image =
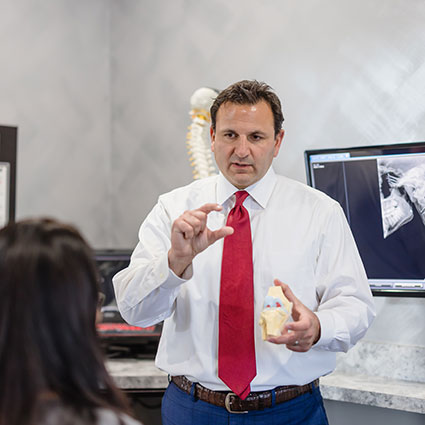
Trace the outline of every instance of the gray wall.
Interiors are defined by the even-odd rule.
[[[305,182],[303,152],[306,148],[360,145],[425,139],[425,127],[425,34],[423,27],[425,4],[423,0],[350,1],[344,0],[308,0],[298,3],[288,0],[218,0],[206,1],[184,0],[0,0],[0,123],[19,126],[17,217],[40,214],[49,214],[77,223],[95,247],[133,248],[137,240],[137,228],[161,193],[191,181],[192,175],[185,147],[190,95],[201,86],[221,88],[244,77],[265,80],[274,87],[282,99],[286,120],[284,146],[275,162],[276,171]]]
[[[112,201],[109,190],[111,135],[110,128],[109,5],[102,0],[19,0],[0,0],[0,125],[18,125],[17,203],[17,217],[37,215],[51,215],[77,224],[95,246],[105,246],[109,243],[110,213],[109,205]]]
[[[325,407],[330,425],[401,425],[423,425],[424,421],[424,415],[418,413],[404,412],[392,409],[368,406],[352,403],[344,403],[328,400],[324,400]]]
[[[19,126],[17,217],[46,214],[77,223],[94,247],[132,248],[136,244],[138,227],[161,193],[191,181],[192,175],[185,148],[190,95],[201,86],[222,88],[239,79],[255,78],[271,84],[283,100],[286,134],[280,155],[275,161],[276,171],[305,182],[303,151],[309,148],[346,146],[425,140],[425,0],[308,0],[300,2],[289,0],[156,0],[0,0],[0,123]],[[366,337],[372,340],[425,346],[425,335],[422,326],[425,300],[377,299],[378,317]]]
[[[358,1],[328,0],[295,2],[290,0],[225,0],[203,1],[192,0],[154,1],[112,0],[111,48],[112,66],[112,141],[114,156],[114,180],[117,188],[113,213],[115,228],[113,243],[124,246],[135,241],[135,230],[160,193],[187,182],[191,179],[184,143],[188,122],[189,98],[195,89],[202,86],[222,88],[239,79],[254,78],[266,81],[274,87],[283,100],[286,135],[280,155],[275,162],[277,171],[304,181],[303,151],[308,148],[372,144],[425,139],[425,33],[423,29],[425,18],[425,2],[421,0],[362,0]]]
[[[111,2],[112,119],[113,185],[111,237],[114,245],[125,247],[135,243],[139,224],[151,208],[159,194],[191,181],[191,172],[184,142],[189,121],[189,99],[194,90],[202,86],[223,88],[235,81],[245,78],[264,80],[274,87],[283,102],[286,136],[279,157],[275,159],[276,171],[305,182],[303,151],[308,148],[349,146],[425,140],[425,128],[425,0],[362,0],[355,2],[346,0],[294,1],[225,0],[203,1],[190,0],[156,1],[117,0]],[[379,315],[366,337],[374,340],[404,344],[425,345],[425,333],[420,325],[425,309],[425,300],[376,298]]]

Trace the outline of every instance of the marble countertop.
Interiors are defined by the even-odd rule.
[[[123,359],[114,359],[106,361],[106,365],[108,370],[118,387],[124,390],[137,389],[155,389],[153,390],[164,389],[168,386],[168,375],[160,370],[156,367],[153,360]]]
[[[320,379],[320,387],[324,399],[347,402],[379,407],[388,408],[405,411],[425,414],[425,383],[390,379],[382,377],[363,375],[348,375],[341,373],[335,372]]]
[[[320,384],[323,397],[330,400],[348,402],[425,414],[425,383],[367,375],[352,375],[337,371],[320,379]],[[124,390],[156,390],[165,389],[168,384],[167,374],[156,368],[153,360],[121,359],[107,360],[107,367],[117,385]]]

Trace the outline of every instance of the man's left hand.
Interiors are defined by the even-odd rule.
[[[293,321],[286,324],[280,337],[269,337],[267,341],[278,344],[286,344],[287,348],[295,352],[307,352],[320,338],[320,322],[317,316],[309,309],[297,298],[295,296],[289,286],[276,279],[275,278],[274,283],[277,286],[281,286],[284,294],[289,301],[293,303],[292,314]]]

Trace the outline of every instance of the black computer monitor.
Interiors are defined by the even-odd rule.
[[[95,260],[100,277],[100,290],[103,294],[105,298],[101,310],[101,316],[100,320],[97,324],[97,328],[101,341],[102,345],[106,352],[107,356],[115,357],[120,356],[134,356],[148,358],[153,358],[156,353],[159,340],[162,330],[162,323],[146,327],[133,326],[126,323],[119,312],[116,301],[112,280],[113,276],[129,265],[132,250],[127,250],[105,249],[105,250],[95,250]]]
[[[16,167],[17,145],[17,127],[5,126],[0,125],[0,228],[6,225],[9,221],[13,221],[15,218],[16,180]]]
[[[374,295],[400,296],[418,296],[425,297],[425,142],[416,142],[360,147],[310,150],[305,151],[305,160],[308,184],[324,192],[339,202],[345,213],[355,239],[367,273],[371,289]]]

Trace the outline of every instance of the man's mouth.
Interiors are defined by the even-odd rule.
[[[248,163],[232,162],[232,165],[238,168],[246,168],[252,165]]]

